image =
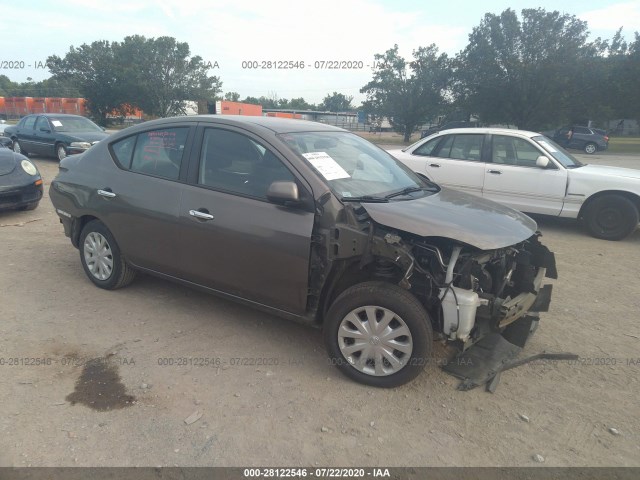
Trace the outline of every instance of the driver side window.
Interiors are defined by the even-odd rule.
[[[295,178],[286,166],[267,148],[242,134],[217,128],[207,128],[205,132],[202,146],[198,176],[198,183],[203,186],[266,200],[266,192],[273,181],[291,181],[295,182]]]

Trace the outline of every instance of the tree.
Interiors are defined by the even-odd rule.
[[[190,56],[189,43],[176,41],[173,37],[146,38],[142,35],[127,36],[122,43],[114,46],[120,63],[127,76],[122,79],[128,93],[136,95],[127,99],[127,103],[137,106],[150,115],[161,117],[185,114],[187,101],[215,101],[221,87],[221,83],[218,77],[208,75],[208,69],[200,56]]]
[[[589,89],[594,88],[594,82],[582,81],[579,74],[589,75],[588,67],[599,54],[595,45],[587,43],[588,30],[585,22],[571,15],[537,9],[522,9],[522,22],[513,10],[507,9],[499,15],[487,13],[479,26],[475,27],[469,37],[469,44],[459,55],[456,62],[456,93],[458,102],[484,122],[513,124],[523,129],[535,129],[545,125],[550,119],[566,116],[570,105],[575,102],[584,102]]]
[[[100,124],[105,125],[107,114],[114,110],[118,110],[125,101],[121,85],[119,83],[122,77],[121,64],[117,61],[115,50],[110,42],[104,41],[95,41],[89,45],[84,44],[76,48],[72,46],[64,58],[53,55],[46,60],[49,69],[56,81],[73,83],[87,100],[89,108]]]
[[[318,109],[321,110],[333,112],[346,112],[352,110],[353,108],[351,104],[353,100],[353,96],[345,96],[344,94],[340,93],[334,91],[332,94],[325,96],[322,102],[318,105]]]
[[[114,111],[122,115],[132,106],[139,107],[149,115],[163,117],[185,113],[186,101],[213,101],[220,91],[221,83],[217,77],[208,75],[208,70],[200,56],[190,56],[189,44],[175,41],[172,37],[147,38],[137,35],[127,37],[121,42],[96,41],[76,48],[72,46],[64,58],[53,55],[46,60],[55,81],[68,82],[75,85],[88,102],[90,110],[101,124],[105,124],[107,115]]]
[[[363,109],[379,117],[386,117],[396,132],[403,134],[404,141],[408,142],[415,129],[429,118],[435,117],[447,104],[447,90],[451,73],[450,61],[446,53],[439,54],[436,46],[421,47],[413,52],[413,60],[408,62],[398,54],[398,44],[384,53],[375,55],[375,69],[373,79],[361,89],[361,93],[366,93],[367,99]]]
[[[227,101],[238,102],[240,98],[240,94],[236,92],[226,92],[223,99]]]

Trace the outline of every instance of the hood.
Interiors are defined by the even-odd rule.
[[[7,175],[11,173],[16,168],[17,164],[17,155],[11,150],[4,148],[0,148],[0,176]]]
[[[68,137],[70,142],[82,141],[92,143],[97,141],[101,141],[109,136],[109,134],[102,132],[72,132],[74,133],[59,132]]]
[[[522,213],[492,201],[454,190],[443,188],[439,193],[413,200],[384,203],[361,203],[374,221],[388,227],[424,237],[446,237],[485,250],[501,248],[521,242],[532,236],[537,230],[537,223]]]
[[[570,175],[585,175],[585,174],[597,176],[620,177],[631,178],[640,180],[640,170],[628,168],[589,164],[575,169],[569,169]]]

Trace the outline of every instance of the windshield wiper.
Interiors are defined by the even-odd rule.
[[[384,198],[388,199],[393,198],[399,196],[406,195],[410,193],[423,191],[425,187],[407,187],[402,190],[386,195]]]
[[[384,197],[380,197],[368,195],[363,196],[345,197],[346,196],[341,197],[341,201],[352,202],[356,202],[383,203],[387,203],[388,199]]]

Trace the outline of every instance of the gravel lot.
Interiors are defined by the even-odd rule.
[[[640,360],[640,229],[625,241],[612,243],[590,238],[572,220],[537,219],[546,244],[556,253],[560,278],[555,283],[552,305],[524,354],[546,351],[579,353],[581,360],[575,364],[543,362],[505,372],[495,395],[480,389],[467,392],[456,391],[457,380],[431,365],[415,382],[394,390],[372,389],[353,383],[327,363],[320,332],[151,277],[141,276],[127,289],[109,293],[93,286],[83,273],[76,250],[69,243],[47,197],[35,211],[0,213],[0,405],[0,466],[237,466],[260,465],[291,466],[538,466],[533,457],[540,454],[547,466],[640,466],[640,418],[638,411]],[[601,155],[582,158],[589,162],[640,168],[640,157]],[[55,160],[35,158],[47,186],[58,170]],[[117,391],[132,397],[109,410],[101,409]],[[93,385],[92,372],[105,383]],[[443,346],[436,346],[437,356],[446,355]],[[91,409],[81,402],[94,402]]]

